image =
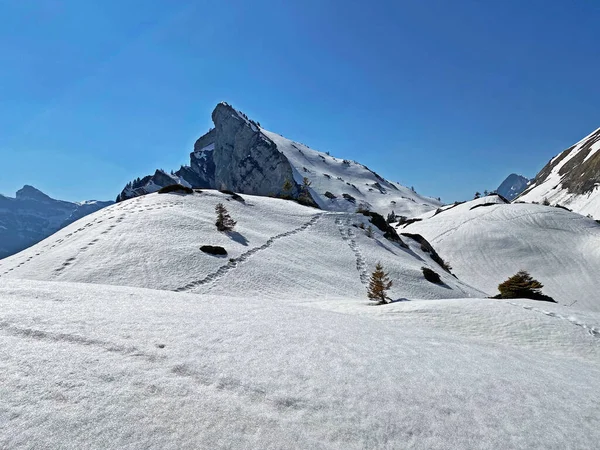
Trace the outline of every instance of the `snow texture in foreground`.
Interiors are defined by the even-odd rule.
[[[431,449],[596,448],[600,438],[599,394],[600,390],[599,338],[568,319],[576,312],[564,307],[523,301],[457,300],[398,303],[384,307],[367,307],[357,299],[340,298],[329,303],[336,311],[327,311],[324,304],[308,303],[303,295],[275,300],[254,297],[204,296],[122,287],[2,279],[0,283],[0,448],[107,448],[166,449],[225,448],[414,448]],[[579,321],[600,324],[600,315],[586,312]]]

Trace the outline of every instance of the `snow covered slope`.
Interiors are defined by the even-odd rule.
[[[302,206],[292,201],[244,195],[245,202],[239,202],[220,192],[207,190],[193,195],[165,194],[152,194],[116,204],[69,226],[37,245],[10,258],[0,261],[0,277],[120,285],[198,293],[212,292],[226,295],[289,296],[300,291],[314,299],[344,296],[351,298],[365,298],[367,278],[379,260],[396,282],[391,292],[392,299],[411,298],[431,299],[482,296],[480,292],[466,285],[447,273],[412,239],[405,239],[408,249],[385,239],[377,228],[373,227],[373,238],[367,237],[367,231],[354,225],[369,225],[367,217],[353,213],[333,213]],[[216,231],[214,208],[219,201],[224,203],[237,224],[234,233],[227,234]],[[430,267],[441,275],[445,285],[432,284],[423,278],[421,266]],[[198,248],[203,245],[217,245],[225,247],[228,253],[227,257],[217,257],[203,253]]]
[[[0,195],[0,259],[9,256],[42,240],[61,228],[91,213],[99,210],[113,203],[109,202],[90,201],[78,203],[56,200],[52,198],[31,186],[26,185],[16,193],[15,198],[7,197]]]
[[[600,151],[600,128],[573,146],[553,158],[540,172],[525,191],[518,199],[519,201],[543,203],[546,199],[552,205],[559,204],[583,215],[589,215],[600,220]]]
[[[532,276],[545,284],[544,292],[562,304],[575,304],[579,307],[600,312],[600,295],[598,289],[598,274],[600,270],[600,225],[593,220],[560,208],[528,204],[504,204],[498,196],[491,196],[448,208],[434,216],[397,230],[420,233],[428,239],[441,256],[450,263],[455,274],[462,280],[490,295],[497,294],[497,285],[521,269],[528,270]]]
[[[408,188],[397,183],[388,181],[358,162],[336,158],[321,152],[313,150],[306,146],[297,142],[291,141],[277,134],[261,129],[262,133],[274,143],[279,151],[283,153],[292,165],[294,180],[297,184],[302,185],[304,176],[310,180],[310,193],[321,208],[328,210],[354,212],[358,206],[362,205],[385,216],[392,211],[396,214],[411,217],[430,211],[440,206],[441,202],[432,198],[422,196]],[[330,198],[327,193],[333,194],[336,198]]]
[[[48,448],[159,449],[272,449],[295,448],[345,449],[595,449],[600,441],[600,417],[597,410],[600,375],[599,313],[582,315],[562,306],[523,301],[457,300],[395,303],[391,305],[333,312],[311,306],[300,289],[294,297],[271,299],[253,296],[211,295],[201,296],[136,288],[2,279],[0,287],[0,447],[10,449]],[[345,305],[355,308],[358,302],[345,298]]]
[[[118,198],[122,200],[157,191],[163,186],[177,182],[189,186],[201,188],[225,189],[254,195],[305,198],[305,202],[318,204],[322,209],[334,211],[355,211],[360,204],[385,216],[393,210],[396,214],[412,217],[441,206],[440,200],[422,196],[399,184],[387,181],[366,167],[356,162],[333,157],[268,131],[239,111],[225,103],[219,103],[211,116],[216,127],[198,139],[190,156],[190,166],[185,166],[171,175],[161,171],[128,184]],[[312,183],[307,190],[303,186],[305,176]],[[286,183],[292,183],[288,188],[283,188]]]

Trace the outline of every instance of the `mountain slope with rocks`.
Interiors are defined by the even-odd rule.
[[[85,216],[112,204],[113,202],[90,201],[78,203],[56,200],[31,186],[26,185],[16,193],[14,198],[0,195],[0,259],[14,254],[44,239],[60,229]]]
[[[549,202],[552,206],[558,204],[584,215],[589,215],[600,220],[600,151],[600,128],[595,131],[571,147],[551,159],[548,163],[537,175],[526,190],[518,197],[518,201],[533,203]]]
[[[263,129],[260,125],[226,103],[219,103],[211,115],[216,127],[197,140],[190,158],[190,164],[171,174],[161,171],[128,184],[118,197],[119,201],[158,191],[162,187],[175,183],[190,187],[218,189],[256,195],[298,199],[303,203],[334,211],[353,211],[360,207],[376,211],[383,215],[391,213],[410,217],[435,209],[442,204],[439,200],[423,196],[397,183],[386,180],[365,166],[357,162],[338,158],[311,149],[304,145]]]

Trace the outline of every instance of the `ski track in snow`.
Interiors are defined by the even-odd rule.
[[[549,311],[537,308],[527,305],[522,305],[511,302],[507,302],[511,305],[518,307],[548,316],[567,321],[583,329],[590,335],[596,338],[600,338],[600,326],[591,326],[584,323],[575,317],[566,317],[562,315]]]
[[[356,259],[356,267],[360,277],[360,281],[365,285],[367,284],[369,277],[366,267],[366,262],[361,252],[355,239],[356,235],[352,227],[350,218],[346,219],[345,223],[339,218],[335,220],[343,240],[346,242],[355,255]]]
[[[190,283],[184,286],[174,289],[175,292],[187,292],[199,286],[214,282],[221,278],[231,270],[237,267],[237,265],[245,261],[256,253],[267,249],[273,245],[273,243],[281,239],[301,232],[315,224],[324,214],[323,212],[312,217],[312,219],[301,226],[290,231],[276,235],[267,240],[263,245],[251,249],[245,252],[236,258],[231,258],[228,263],[222,266],[214,272],[199,280]]]

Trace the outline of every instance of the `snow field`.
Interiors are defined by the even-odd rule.
[[[0,422],[9,425],[0,429],[0,448],[152,448],[160,449],[225,448],[499,448],[594,448],[600,438],[598,340],[573,326],[554,334],[549,345],[544,343],[545,336],[532,332],[520,343],[522,331],[516,324],[525,315],[544,329],[560,322],[553,318],[502,302],[475,300],[404,302],[382,307],[364,307],[358,315],[353,301],[348,311],[329,311],[303,304],[303,294],[284,302],[266,298],[183,294],[137,288],[3,279],[0,283],[0,376]],[[581,347],[581,338],[588,346],[587,352],[564,357],[567,348]],[[511,324],[510,332],[498,325],[489,327],[492,322]],[[465,301],[467,318],[457,313]],[[589,313],[588,318],[600,321],[598,314]]]

